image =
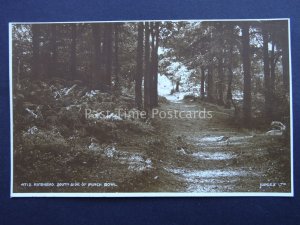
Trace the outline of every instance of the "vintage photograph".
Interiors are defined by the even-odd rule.
[[[11,146],[11,197],[34,196],[88,196],[92,197],[153,196],[293,196],[293,176],[292,107],[290,57],[290,38],[289,19],[274,19],[254,20],[129,21],[105,22],[15,23],[9,23],[10,35]]]

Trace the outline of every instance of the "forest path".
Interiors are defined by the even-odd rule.
[[[229,123],[230,119],[230,112],[214,105],[202,102],[195,102],[188,100],[184,100],[161,105],[159,111],[173,112],[173,118],[156,118],[155,123],[163,137],[170,145],[166,148],[162,149],[157,158],[160,177],[159,182],[153,187],[156,191],[197,192],[222,192],[285,191],[289,191],[290,186],[289,179],[289,147],[282,143],[279,137],[266,136],[263,132],[240,129]],[[181,111],[183,115],[188,115],[190,111],[194,112],[205,111],[211,111],[212,118],[202,118],[197,117],[195,118],[174,117],[175,110],[178,116]]]

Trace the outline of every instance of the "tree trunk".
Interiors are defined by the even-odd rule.
[[[275,65],[276,67],[275,62],[275,45],[273,40],[272,42],[271,56],[270,75],[270,81],[271,91],[273,90],[275,83]]]
[[[144,31],[144,26],[143,22],[139,22],[141,23],[138,23],[138,39],[137,52],[137,56],[136,63],[137,61],[135,80],[135,103],[138,109],[141,110],[142,108],[142,89],[143,69],[143,51]]]
[[[145,71],[144,76],[145,74],[144,81],[144,108],[149,114],[150,104],[150,92],[149,94],[150,88],[150,49],[150,42],[149,38],[150,34],[149,26],[149,22],[145,22]]]
[[[233,52],[233,48],[232,44],[231,44],[229,52],[229,56],[228,69],[228,85],[227,89],[226,104],[226,108],[231,108],[232,98],[232,85],[233,77],[232,64]]]
[[[223,93],[224,91],[224,79],[223,68],[223,64],[222,60],[223,61],[222,57],[219,57],[218,62],[218,86],[217,84],[218,90],[217,88],[218,96],[218,104],[220,105],[224,105]]]
[[[77,25],[75,24],[71,24],[71,46],[70,63],[70,78],[72,79],[77,78],[76,69],[76,45],[77,39]]]
[[[91,88],[98,88],[103,82],[103,80],[101,72],[101,53],[100,26],[99,24],[94,23],[90,26],[92,26],[93,42],[94,54],[93,66],[92,71]]]
[[[286,28],[283,31],[282,49],[282,59],[283,77],[283,85],[286,92],[289,92],[289,59],[289,37],[288,28],[288,24],[285,24]]]
[[[39,24],[33,24],[32,27],[32,48],[33,52],[32,63],[31,68],[32,66],[32,74],[34,78],[40,78],[40,28]]]
[[[17,84],[20,84],[20,78],[22,78],[24,73],[24,66],[23,61],[19,58],[18,57],[17,66],[17,74],[16,81],[17,79]]]
[[[204,89],[205,83],[205,69],[202,65],[201,70],[201,82],[200,91],[201,99],[204,99],[205,97],[205,87]]]
[[[209,65],[208,69],[207,78],[207,98],[209,102],[214,102],[214,98],[213,94],[214,90],[213,77],[212,65]]]
[[[115,41],[114,45],[115,49],[114,47],[115,64],[115,89],[118,90],[120,89],[119,76],[119,45],[119,24],[116,23],[114,26],[114,41]]]
[[[275,54],[275,45],[273,40],[272,43],[271,57],[270,74],[270,99],[271,105],[270,103],[271,109],[271,117],[270,117],[272,120],[273,105],[275,90],[275,69],[276,65]]]
[[[155,27],[155,52],[153,62],[153,104],[154,102],[153,106],[156,107],[158,106],[158,86],[157,88],[158,82],[158,56],[159,38],[159,22],[155,22],[154,29]]]
[[[228,58],[229,56],[228,63],[228,81],[227,88],[226,103],[225,107],[229,109],[231,108],[233,102],[233,107],[234,105],[232,95],[232,91],[233,73],[233,60],[234,56],[233,52],[234,44],[233,42],[235,38],[234,35],[234,26],[233,24],[229,24],[226,29],[230,32],[228,41],[229,45],[229,53]]]
[[[150,22],[150,28],[151,44],[150,42],[151,47],[151,51],[150,56],[151,54],[150,65],[150,76],[149,91],[150,109],[153,108],[154,104],[154,76],[155,70],[154,66],[155,54],[155,37],[154,22]]]
[[[232,98],[232,87],[233,73],[232,68],[230,65],[228,68],[228,83],[226,101],[226,108],[230,109],[231,108]]]
[[[50,24],[51,30],[50,48],[50,61],[49,65],[50,65],[48,72],[48,77],[56,76],[57,70],[56,72],[57,62],[57,26],[56,24],[52,24],[51,26]]]
[[[268,48],[269,40],[269,33],[265,30],[267,29],[263,29],[262,33],[263,39],[263,52],[264,70],[264,84],[265,102],[265,116],[266,118],[270,118],[271,117],[272,109],[271,103],[270,84],[270,71],[269,52]]]
[[[176,80],[175,92],[179,92],[179,88],[180,82],[179,80]]]
[[[241,28],[242,26],[242,44],[243,48],[242,55],[243,66],[244,74],[244,89],[243,93],[244,97],[243,102],[243,108],[244,122],[245,126],[250,127],[251,125],[252,115],[251,110],[252,106],[251,97],[251,76],[250,65],[251,67],[250,58],[250,44],[249,25],[247,22],[243,22]]]
[[[105,52],[105,71],[104,86],[105,84],[104,91],[105,91],[109,90],[111,86],[112,68],[112,55],[113,51],[112,46],[113,41],[112,34],[112,25],[111,23],[107,23],[105,27],[105,40],[104,44]]]
[[[150,24],[151,44],[151,66],[150,74],[151,72],[150,82],[150,108],[152,108],[158,106],[158,95],[157,91],[158,71],[158,50],[159,28],[159,24],[157,21],[156,23],[152,22]]]

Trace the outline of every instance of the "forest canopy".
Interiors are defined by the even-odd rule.
[[[190,83],[193,88],[193,94],[204,100],[228,108],[235,107],[236,117],[240,117],[245,126],[250,126],[252,117],[263,118],[267,122],[274,120],[289,121],[289,48],[288,21],[284,20],[257,21],[181,21],[177,22],[167,21],[126,22],[106,23],[77,23],[13,24],[12,28],[13,50],[13,71],[14,85],[25,79],[35,81],[42,80],[47,81],[55,79],[75,80],[86,86],[91,90],[98,90],[116,95],[128,91],[134,95],[136,107],[140,110],[148,110],[158,106],[158,79],[162,76],[166,76],[175,86],[169,93],[179,92],[179,87]],[[187,72],[180,73],[183,67]]]

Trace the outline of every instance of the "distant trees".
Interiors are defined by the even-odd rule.
[[[13,25],[14,69],[20,78],[31,76],[35,79],[52,79],[56,77],[71,80],[81,80],[92,89],[98,89],[102,91],[118,93],[122,90],[126,92],[130,90],[134,91],[135,104],[138,109],[150,110],[158,105],[158,92],[157,87],[159,70],[162,74],[168,63],[165,58],[175,59],[183,64],[195,74],[194,81],[200,86],[198,90],[202,100],[208,101],[229,108],[241,108],[243,121],[246,126],[250,126],[252,119],[262,112],[270,120],[283,117],[283,113],[273,111],[277,104],[286,107],[288,101],[289,79],[289,48],[288,23],[284,20],[276,21],[242,21],[162,22],[149,21],[134,23],[89,23]],[[158,55],[160,46],[168,50],[164,54]],[[180,88],[178,82],[175,88]]]
[[[265,108],[265,116],[270,122],[274,117],[274,104],[278,99],[278,95],[284,95],[288,91],[289,81],[288,76],[289,78],[288,65],[289,60],[288,49],[288,25],[286,21],[262,21],[259,25],[260,30],[262,35],[263,43],[262,47],[263,51],[264,77],[264,86]],[[281,61],[281,70],[282,77],[276,76],[277,70],[276,72],[277,64]],[[276,93],[276,85],[278,89],[283,89],[283,93]],[[281,81],[282,88],[278,84],[278,80],[282,80]]]
[[[31,76],[41,79],[51,79],[58,77],[65,79],[83,80],[91,88],[110,92],[113,90],[120,91],[122,87],[127,86],[129,82],[135,81],[135,99],[137,108],[142,109],[150,109],[158,105],[158,94],[157,90],[158,74],[158,53],[160,34],[160,22],[142,22],[138,24],[126,23],[86,23],[54,24],[34,24],[30,26],[19,25],[14,28],[16,34],[23,34],[25,31],[29,33],[30,38],[25,38],[22,40],[23,44],[27,42],[31,45],[30,52],[30,64],[24,64],[26,56],[22,56],[19,52],[17,58],[21,58],[19,63],[30,69],[26,72],[33,75]]]
[[[170,31],[164,32],[163,41],[164,47],[171,49],[178,61],[183,62],[189,69],[197,71],[200,74],[199,79],[200,88],[199,93],[202,99],[230,108],[234,106],[236,110],[242,112],[241,118],[246,126],[251,126],[252,116],[257,117],[259,112],[265,112],[263,116],[268,119],[265,121],[282,118],[287,109],[283,109],[289,100],[285,97],[285,93],[287,93],[289,80],[288,65],[289,61],[288,50],[288,26],[287,21],[282,21],[245,21],[241,22],[237,21],[227,21],[193,22],[189,23],[179,22],[168,26]],[[262,100],[264,100],[264,110],[259,109]],[[242,97],[241,105],[238,97],[238,101],[235,96],[237,94]],[[281,108],[278,112],[274,113],[274,107]],[[239,106],[242,110],[238,110]]]
[[[40,79],[46,79],[61,78],[70,80],[74,79],[86,81],[91,88],[97,88],[106,91],[110,91],[112,86],[120,85],[120,73],[122,73],[122,64],[120,67],[120,59],[126,63],[127,59],[124,55],[128,48],[133,48],[133,45],[129,46],[122,46],[122,42],[127,40],[127,33],[135,38],[130,26],[122,31],[123,23],[109,23],[105,24],[87,23],[71,23],[69,24],[43,24],[21,25],[14,25],[14,43],[18,43],[14,48],[14,60],[18,60],[25,77],[28,75]]]

